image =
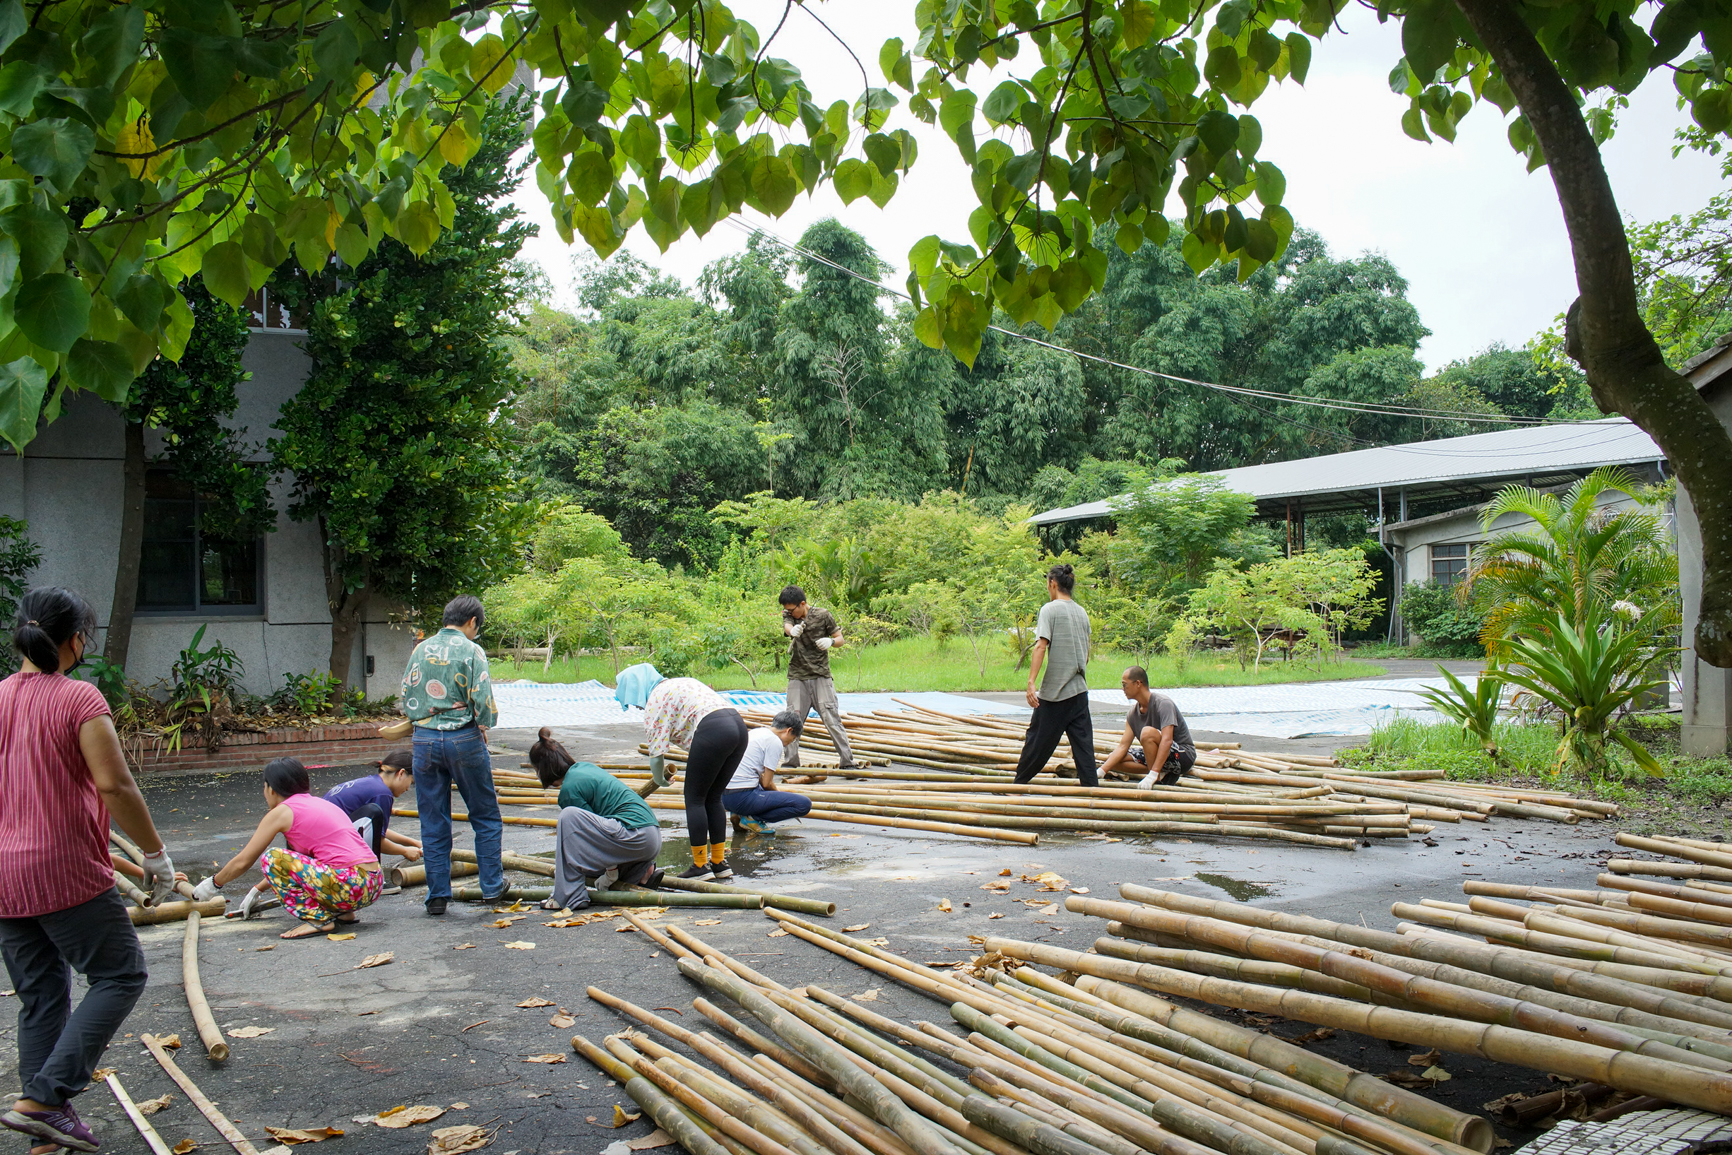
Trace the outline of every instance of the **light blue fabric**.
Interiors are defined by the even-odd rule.
[[[627,668],[618,675],[614,696],[623,710],[635,707],[641,709],[646,705],[649,695],[664,678],[650,663],[642,663]]]

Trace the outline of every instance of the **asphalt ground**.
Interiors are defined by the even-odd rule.
[[[701,1030],[706,1024],[690,1006],[698,991],[643,934],[619,932],[620,919],[556,929],[536,910],[501,928],[491,907],[454,903],[445,918],[428,917],[415,887],[364,910],[353,940],[278,940],[292,922],[280,908],[252,921],[206,919],[201,951],[203,982],[218,1023],[229,1031],[256,1025],[269,1033],[230,1040],[233,1055],[221,1066],[205,1060],[180,986],[183,924],[139,928],[151,971],[150,986],[107,1057],[136,1100],[172,1093],[173,1103],[151,1119],[171,1146],[189,1138],[207,1152],[227,1147],[138,1042],[140,1032],[181,1035],[181,1066],[262,1151],[272,1146],[264,1127],[339,1127],[348,1133],[316,1148],[322,1155],[423,1152],[432,1128],[473,1123],[495,1131],[493,1155],[589,1155],[650,1130],[646,1119],[613,1130],[614,1105],[637,1111],[625,1093],[570,1050],[574,1032],[598,1041],[624,1024],[584,994],[591,984]],[[1430,842],[1385,840],[1350,852],[1184,838],[1134,839],[1044,835],[1038,847],[826,823],[794,823],[777,835],[736,838],[729,856],[744,884],[836,901],[835,927],[862,925],[911,960],[952,962],[977,953],[968,936],[1001,935],[1087,949],[1105,924],[1066,912],[1040,914],[1050,895],[1019,879],[1049,870],[1103,898],[1128,881],[1393,929],[1390,902],[1458,898],[1464,877],[1587,887],[1612,848],[1610,824],[1496,820],[1488,824],[1439,825]],[[776,937],[760,912],[671,909],[665,917],[789,986],[816,983],[845,996],[871,996],[872,1009],[899,1019],[947,1020],[945,1007],[791,936]],[[238,850],[264,810],[258,778],[252,774],[152,779],[145,794],[178,865],[196,879]],[[1501,1094],[1552,1087],[1545,1075],[1460,1056],[1444,1056],[1440,1100],[1470,1112]],[[1342,1032],[1312,1047],[1367,1071],[1407,1070],[1413,1050]],[[105,1088],[96,1086],[77,1101],[110,1152],[148,1152]],[[630,725],[559,729],[572,753],[602,762],[632,753],[640,736]],[[398,1105],[448,1107],[443,1119],[402,1131],[353,1122]],[[551,851],[551,831],[507,826],[505,849],[529,855]],[[514,768],[534,736],[528,731],[494,731],[497,765]],[[1313,752],[1353,740],[1247,740],[1248,748]],[[664,828],[663,864],[678,869],[690,861],[678,824]],[[1252,1024],[1290,1038],[1309,1031],[1308,1024],[1252,1017]],[[360,772],[335,766],[312,772],[319,791]],[[1007,868],[1014,879],[1008,895],[980,889]],[[387,950],[395,955],[390,965],[356,971],[363,958]],[[0,1061],[14,1067],[12,1028],[0,1032]],[[549,1022],[561,1010],[577,1021],[564,1030]],[[516,1004],[539,997],[554,1006],[522,1009]],[[547,1053],[565,1056],[563,1064],[528,1061]],[[1118,714],[1101,713],[1096,726],[1118,725]],[[458,825],[457,846],[471,846],[468,828]],[[237,900],[252,877],[226,888]]]

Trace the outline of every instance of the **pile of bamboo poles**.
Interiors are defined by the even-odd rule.
[[[1085,992],[1117,982],[1156,992],[1564,1075],[1658,1101],[1732,1114],[1732,888],[1701,882],[1678,886],[1605,873],[1592,891],[1467,881],[1465,904],[1434,900],[1391,907],[1404,922],[1392,932],[1126,884],[1118,901],[1072,895],[1067,910],[1108,920],[1089,953],[990,937],[984,947],[1013,960],[1068,969]]]
[[[184,900],[153,904],[148,893],[142,889],[125,873],[115,869],[116,888],[129,904],[127,908],[130,920],[135,925],[153,925],[187,920],[192,914],[209,915],[224,914],[227,899],[219,898],[200,903],[192,901],[192,886],[185,882],[177,883],[176,889]],[[111,852],[122,854],[142,868],[144,856],[141,849],[120,833],[110,830]]]
[[[593,986],[588,993],[635,1027],[597,1042],[577,1035],[571,1045],[612,1078],[692,1155],[1203,1155],[1472,1155],[1490,1150],[1495,1136],[1485,1122],[1266,1034],[1209,1017],[1112,982],[1070,985],[1026,967],[977,971],[933,970],[782,911],[765,910],[785,931],[935,1000],[962,1029],[960,1034],[923,1021],[906,1024],[813,984],[790,990],[678,927],[638,924],[675,958],[682,974],[739,1009],[731,1011],[699,997],[692,1006],[722,1034],[697,1031]]]
[[[1617,844],[1632,849],[1671,857],[1682,861],[1611,859],[1606,866],[1613,874],[1666,877],[1691,880],[1702,885],[1723,884],[1715,889],[1726,889],[1732,885],[1732,844],[1674,837],[1644,837],[1619,832],[1616,838]]]

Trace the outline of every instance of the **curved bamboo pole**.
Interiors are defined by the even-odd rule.
[[[186,901],[168,902],[147,908],[127,908],[130,921],[135,925],[153,925],[186,920],[193,911],[203,915],[219,915],[225,912],[226,899],[220,897],[201,903],[195,903]]]
[[[1494,1024],[1484,1024],[1388,1008],[1371,1007],[1323,996],[1200,977],[1166,968],[1107,959],[1034,943],[990,937],[984,946],[1012,957],[1075,970],[1079,973],[1129,981],[1167,993],[1318,1024],[1567,1075],[1641,1093],[1666,1096],[1670,1101],[1722,1113],[1732,1112],[1732,1076],[1684,1064]]]
[[[200,979],[198,948],[201,917],[196,909],[188,915],[183,943],[183,984],[187,1001],[200,1038],[207,1050],[207,1057],[214,1062],[226,1061],[230,1050],[210,1010]]]

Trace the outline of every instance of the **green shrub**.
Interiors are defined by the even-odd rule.
[[[1447,651],[1451,656],[1480,657],[1486,653],[1479,637],[1485,620],[1474,608],[1462,605],[1455,596],[1452,587],[1428,583],[1417,585],[1411,584],[1403,587],[1399,611],[1410,629],[1418,634],[1432,651]]]

